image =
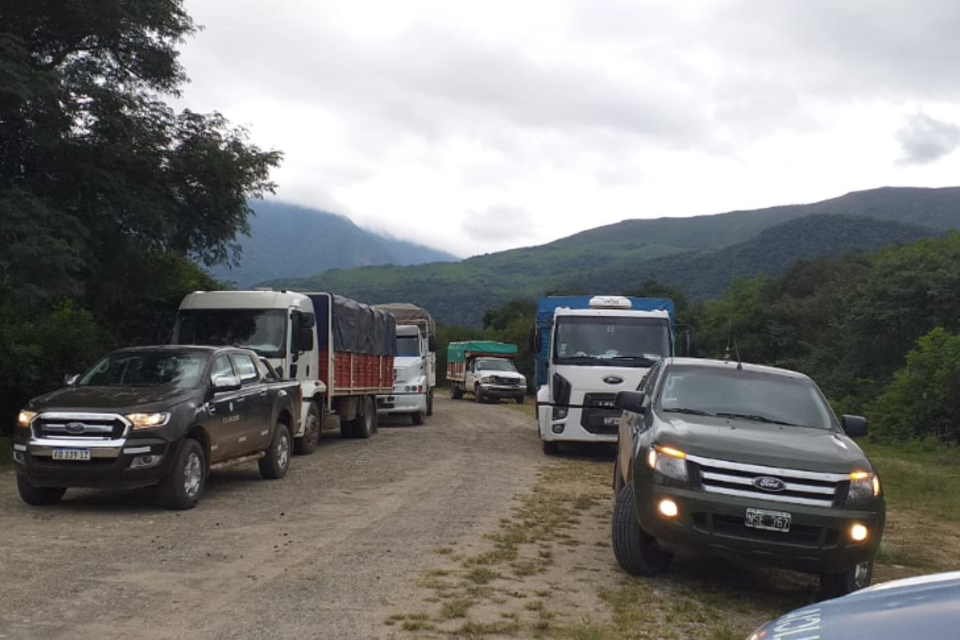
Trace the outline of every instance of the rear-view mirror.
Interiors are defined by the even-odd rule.
[[[615,406],[622,410],[633,412],[638,414],[642,414],[646,413],[648,406],[648,402],[646,394],[636,391],[621,391],[617,393],[615,400]]]
[[[859,416],[847,415],[843,415],[841,419],[842,427],[847,436],[851,438],[856,438],[866,436],[868,433],[868,424],[866,418]]]
[[[297,350],[301,352],[309,351],[314,348],[314,333],[312,327],[299,327],[297,330]]]
[[[299,317],[299,326],[303,328],[310,328],[314,327],[316,322],[315,318],[315,314],[311,312],[300,312]]]
[[[436,352],[437,346],[436,337],[431,334],[428,338],[428,352]]]
[[[529,333],[529,349],[531,353],[535,354],[539,353],[540,349],[540,330],[536,328],[532,328]]]
[[[229,392],[238,390],[242,387],[240,379],[235,376],[219,376],[213,380],[213,392],[218,393]]]
[[[75,386],[80,376],[77,374],[68,374],[64,376],[62,383],[66,387],[71,387]]]

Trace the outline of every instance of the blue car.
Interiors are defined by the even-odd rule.
[[[902,640],[910,638],[960,638],[960,571],[891,581],[873,586],[845,596],[801,608],[765,624],[746,640]]]

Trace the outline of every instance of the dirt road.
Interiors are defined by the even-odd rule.
[[[13,473],[0,473],[0,638],[305,638],[388,638],[392,631],[384,625],[384,613],[403,605],[410,583],[443,545],[462,544],[492,528],[510,510],[512,497],[532,486],[542,456],[532,420],[502,407],[438,399],[435,415],[418,428],[399,421],[365,441],[325,438],[314,456],[295,458],[289,474],[279,482],[260,481],[255,464],[212,475],[204,499],[196,510],[178,513],[161,510],[150,490],[129,494],[108,494],[71,489],[62,504],[52,508],[29,508],[17,498]]]

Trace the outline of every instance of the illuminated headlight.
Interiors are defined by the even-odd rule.
[[[647,451],[647,465],[654,471],[667,478],[680,481],[687,481],[688,477],[685,453],[673,448],[656,445]]]
[[[19,412],[17,425],[20,427],[28,429],[33,419],[36,417],[37,413],[31,411],[23,410]]]
[[[129,414],[124,417],[131,422],[134,429],[141,429],[165,426],[169,421],[172,414],[165,412],[163,413],[157,413],[147,414],[141,413]]]
[[[868,502],[878,497],[881,492],[881,488],[879,477],[873,473],[862,471],[858,471],[850,474],[850,484],[846,500],[846,504],[855,504]]]
[[[869,534],[867,527],[861,524],[854,524],[850,530],[850,536],[853,541],[858,542],[863,542],[868,538]]]

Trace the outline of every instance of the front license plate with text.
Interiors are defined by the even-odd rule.
[[[789,532],[791,523],[791,513],[747,508],[746,513],[745,524],[747,527],[765,530],[783,532]]]
[[[89,449],[54,449],[52,455],[52,460],[77,461],[87,461],[91,459],[91,454]]]

